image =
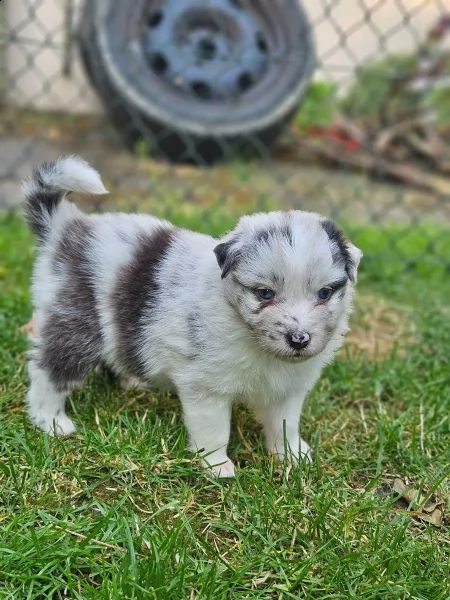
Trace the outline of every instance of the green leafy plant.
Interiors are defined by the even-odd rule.
[[[380,60],[376,60],[362,67],[358,70],[354,81],[340,103],[340,108],[347,117],[362,120],[379,120],[381,116],[386,116],[390,121],[405,115],[417,106],[417,94],[407,89],[403,89],[390,98],[390,94],[393,89],[410,76],[414,68],[416,59],[414,55],[402,54],[391,54]]]
[[[332,123],[336,105],[336,85],[330,82],[324,81],[315,81],[310,86],[304,99],[300,110],[296,118],[296,123],[301,127],[306,127],[318,125],[327,125]]]

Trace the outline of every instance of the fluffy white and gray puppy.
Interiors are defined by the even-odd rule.
[[[26,398],[31,421],[48,433],[67,435],[75,432],[75,425],[65,412],[65,398],[101,363],[120,375],[158,386],[170,384],[178,391],[191,450],[200,452],[211,469],[219,476],[233,476],[235,467],[227,455],[232,402],[241,400],[251,406],[264,429],[267,450],[279,456],[310,458],[310,447],[299,437],[299,422],[304,398],[319,377],[322,367],[332,359],[346,332],[361,251],[345,239],[334,223],[314,213],[295,210],[245,216],[231,232],[220,240],[174,226],[168,222],[144,215],[115,213],[87,216],[65,198],[70,191],[93,194],[107,193],[97,172],[79,157],[62,157],[58,161],[42,165],[24,185],[27,219],[40,244],[34,271],[32,290],[36,322],[36,340],[29,359],[30,389]]]

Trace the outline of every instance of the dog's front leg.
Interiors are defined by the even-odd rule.
[[[303,402],[303,398],[297,396],[293,396],[281,401],[254,406],[257,419],[262,423],[265,436],[265,442],[268,452],[273,454],[282,460],[286,457],[292,459],[295,463],[300,457],[311,463],[312,453],[310,446],[299,436],[299,426],[300,418]]]
[[[182,403],[184,422],[188,431],[189,439],[189,450],[196,452],[200,452],[205,466],[214,474],[219,477],[234,477],[234,465],[227,455],[227,449],[230,432],[231,410],[231,400],[220,396],[215,397],[187,389],[178,388],[178,392]]]

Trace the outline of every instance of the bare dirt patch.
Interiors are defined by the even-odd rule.
[[[345,349],[352,354],[362,352],[372,359],[381,360],[386,358],[397,352],[401,355],[405,355],[407,351],[407,345],[414,339],[416,331],[411,307],[407,307],[392,303],[383,297],[371,294],[360,293],[356,301],[351,330],[347,336]]]

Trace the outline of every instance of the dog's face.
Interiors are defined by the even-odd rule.
[[[353,284],[356,280],[357,268],[362,255],[361,251],[345,239],[333,223],[316,214],[299,211],[277,212],[243,217],[235,229],[214,250],[222,272],[227,298],[262,347],[283,360],[302,360],[319,354],[334,336],[342,334],[336,330],[350,309]]]

